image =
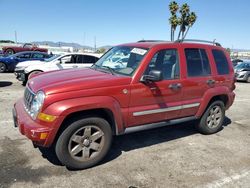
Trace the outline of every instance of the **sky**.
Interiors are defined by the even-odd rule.
[[[0,8],[1,12],[0,21],[0,40],[6,39],[15,40],[15,30],[17,33],[17,42],[48,41],[56,42],[60,41],[67,42],[75,42],[84,45],[94,46],[95,37],[97,46],[112,45],[137,41],[143,39],[170,40],[170,26],[168,20],[170,16],[168,5],[170,1],[166,0],[125,0],[121,1],[117,0],[0,0]],[[213,40],[215,39],[225,47],[236,49],[250,49],[250,24],[248,20],[250,19],[250,0],[185,0],[176,0],[178,4],[189,3],[191,11],[195,12],[198,18],[196,22],[190,30],[186,38],[194,39]]]

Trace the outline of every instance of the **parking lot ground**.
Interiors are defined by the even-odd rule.
[[[17,81],[12,73],[0,74],[0,187],[94,187],[186,187],[246,187],[250,187],[250,84],[244,83],[237,83],[235,104],[226,113],[227,117],[224,129],[216,134],[207,136],[197,133],[193,126],[193,122],[146,131],[120,136],[115,138],[110,152],[102,164],[86,170],[76,171],[71,171],[62,166],[47,152],[47,158],[43,155],[39,149],[34,149],[32,143],[18,132],[18,131],[13,125],[11,110],[14,103],[17,99],[23,95],[24,87]]]

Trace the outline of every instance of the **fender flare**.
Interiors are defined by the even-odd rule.
[[[209,103],[213,97],[221,95],[226,95],[230,101],[231,96],[230,98],[229,93],[231,93],[231,92],[228,87],[222,86],[224,87],[220,87],[212,88],[208,90],[207,91],[203,96],[198,110],[195,116],[197,117],[201,117],[205,111]]]
[[[69,99],[64,100],[56,102],[46,107],[47,108],[43,110],[44,113],[56,116],[58,117],[58,121],[55,124],[55,129],[57,129],[58,130],[65,118],[69,115],[76,112],[91,110],[100,109],[106,109],[110,110],[113,114],[115,124],[116,134],[118,134],[123,131],[124,131],[123,118],[121,109],[120,105],[117,100],[116,101],[113,97],[103,96],[94,96],[92,97],[88,97]]]

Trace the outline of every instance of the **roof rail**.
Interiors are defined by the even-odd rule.
[[[141,42],[167,42],[163,40],[138,40],[140,41],[136,41],[140,43]]]
[[[212,41],[203,40],[193,39],[185,39],[181,40],[176,40],[175,42],[181,43],[182,42],[192,42],[203,43],[207,43],[212,44],[216,46],[221,46],[221,44],[217,42],[214,41],[216,40]]]

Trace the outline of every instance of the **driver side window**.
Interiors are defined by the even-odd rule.
[[[156,53],[151,60],[146,70],[145,75],[150,74],[148,73],[152,70],[158,70],[162,71],[164,81],[165,80],[179,79],[179,62],[178,53],[176,49],[168,49],[166,50],[161,50]]]
[[[72,55],[68,55],[63,57],[60,59],[60,62],[63,64],[68,64],[72,62]]]

